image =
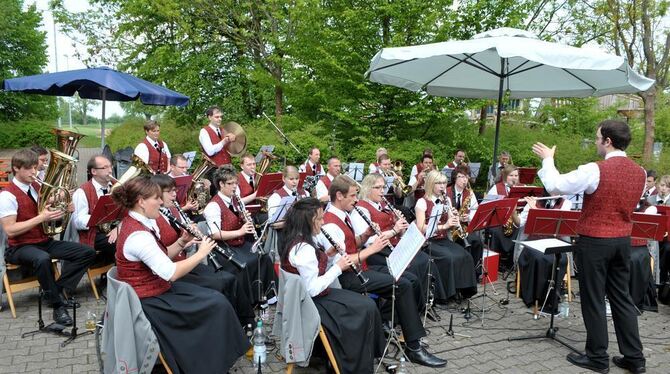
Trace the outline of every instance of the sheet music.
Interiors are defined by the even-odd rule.
[[[414,222],[409,227],[395,247],[387,259],[387,263],[389,270],[389,272],[397,282],[409,264],[411,262],[425,242],[425,238]]]
[[[384,176],[385,183],[384,194],[389,193],[393,185],[395,178],[394,176]]]
[[[481,168],[481,163],[470,163],[468,164],[470,171],[470,177],[475,179],[477,178]]]
[[[572,245],[570,243],[554,238],[543,239],[526,241],[518,241],[519,244],[525,247],[531,248],[541,252],[541,253],[545,253],[548,248],[563,247]]]
[[[450,168],[445,166],[441,171],[441,173],[445,175],[447,177],[447,181],[450,182],[451,177],[453,169],[455,168]]]
[[[265,151],[268,153],[272,154],[273,151],[275,147],[274,145],[263,145],[259,150],[259,151],[255,157],[255,160],[257,164],[259,164],[263,158],[264,154],[263,151]]]
[[[359,182],[361,182],[365,174],[364,173],[364,164],[362,163],[350,163],[348,166],[347,175],[349,176],[353,179]]]
[[[282,197],[278,205],[272,207],[268,207],[268,209],[273,208],[278,208],[270,219],[270,223],[274,223],[282,219],[290,208],[297,198],[297,196],[293,196],[289,195],[289,196]]]
[[[436,233],[440,218],[444,212],[445,208],[444,204],[440,203],[441,204],[435,204],[432,211],[434,214],[428,217],[428,222],[426,228],[425,239],[428,239],[434,236]]]
[[[480,203],[480,206],[489,202],[503,199],[506,197],[503,195],[485,195],[483,199]]]

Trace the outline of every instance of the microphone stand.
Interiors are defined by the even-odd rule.
[[[271,124],[277,131],[283,139],[285,143],[285,144],[289,144],[298,154],[302,154],[302,152],[292,143],[288,137],[263,111],[262,114]],[[284,164],[286,164],[286,158],[284,158]]]

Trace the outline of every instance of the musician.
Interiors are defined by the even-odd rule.
[[[505,166],[512,163],[511,154],[507,151],[501,151],[498,157],[498,161],[495,165],[491,165],[487,177],[489,187],[497,183],[501,180],[501,172]]]
[[[268,216],[272,217],[280,210],[288,211],[291,206],[281,206],[281,200],[287,196],[294,196],[298,199],[307,197],[307,195],[299,186],[299,182],[300,176],[298,170],[295,166],[287,165],[282,171],[282,179],[284,183],[281,187],[274,191],[274,192],[269,198],[267,203],[268,209]],[[281,222],[281,227],[283,227],[284,222]]]
[[[582,312],[587,333],[585,355],[570,353],[567,357],[568,361],[578,366],[600,372],[607,372],[609,367],[607,349],[608,345],[607,320],[605,313],[605,295],[608,295],[620,352],[624,355],[612,358],[615,365],[637,373],[645,372],[645,362],[638,330],[637,313],[629,292],[630,233],[632,229],[631,214],[643,192],[646,178],[644,169],[626,157],[625,151],[631,139],[630,129],[626,123],[618,120],[606,120],[599,124],[596,133],[596,146],[599,154],[605,160],[579,166],[577,170],[561,175],[554,165],[555,146],[550,148],[539,142],[533,145],[533,152],[542,159],[542,168],[538,174],[549,193],[585,193],[582,213],[576,226],[578,235],[575,252],[575,258],[578,269]]]
[[[459,220],[464,232],[467,230],[467,226],[474,216],[479,205],[474,191],[470,188],[469,181],[470,169],[465,165],[460,164],[451,172],[451,185],[447,186],[446,195],[450,200],[451,204],[458,212]],[[483,246],[479,233],[474,233],[471,235],[467,235],[467,247],[464,238],[458,236],[454,242],[464,247],[471,255],[475,264],[481,262]],[[481,275],[481,268],[477,267],[477,276]]]
[[[209,124],[201,129],[199,135],[199,142],[203,151],[212,161],[217,167],[225,165],[231,164],[231,156],[228,150],[229,145],[236,140],[236,135],[232,133],[228,133],[221,127],[222,117],[222,110],[217,106],[211,106],[206,110],[206,114]]]
[[[651,239],[645,238],[631,237],[630,267],[629,287],[631,299],[639,311],[651,311],[658,312],[657,294],[656,289],[654,273],[651,266],[652,258],[648,243]],[[650,206],[646,204],[639,204],[635,212],[645,214],[656,214],[657,210],[654,206]]]
[[[428,254],[434,259],[448,299],[459,293],[466,298],[476,293],[476,279],[474,263],[471,255],[461,246],[448,239],[449,230],[458,227],[459,220],[458,215],[449,213],[450,207],[445,195],[446,191],[446,176],[436,170],[432,170],[427,175],[425,179],[426,194],[415,205],[416,225],[424,233],[433,232],[428,249]]]
[[[388,272],[387,266],[369,265],[365,262],[369,254],[375,253],[390,244],[387,238],[378,237],[369,247],[362,251],[357,250],[374,234],[370,227],[363,235],[355,235],[351,222],[350,214],[357,200],[357,186],[355,181],[346,175],[341,175],[334,179],[329,188],[330,204],[328,210],[324,215],[324,225],[321,229],[328,233],[330,237],[356,261],[370,281],[364,286],[352,271],[345,271],[339,277],[342,287],[359,293],[370,292],[387,299],[391,299],[394,285],[394,279]],[[429,353],[425,348],[420,345],[420,338],[426,335],[419,317],[417,304],[413,285],[405,278],[401,278],[396,283],[396,297],[395,306],[407,348],[405,352],[411,362],[430,367],[444,367],[447,362]],[[326,248],[326,253],[334,253],[335,249],[333,245],[326,240],[322,240],[323,247]]]
[[[487,193],[487,196],[494,195],[502,196],[503,197],[507,197],[512,186],[519,185],[519,176],[518,167],[510,164],[504,167],[501,172],[501,181],[493,185],[492,186]]]
[[[0,221],[8,239],[5,255],[6,262],[23,265],[34,268],[45,298],[53,309],[53,318],[56,323],[68,326],[73,322],[66,309],[69,303],[62,295],[63,291],[71,292],[75,290],[85,271],[95,260],[95,251],[90,247],[77,243],[54,240],[45,234],[42,228],[42,223],[62,219],[64,211],[60,209],[50,210],[50,204],[46,204],[44,210],[38,211],[40,185],[34,181],[37,173],[38,155],[29,149],[22,149],[14,154],[11,161],[11,166],[14,177],[9,185],[0,194]],[[55,281],[51,259],[65,260],[59,279]]]
[[[144,128],[146,136],[144,140],[135,147],[134,154],[147,164],[150,169],[155,173],[168,173],[170,168],[169,161],[171,157],[169,148],[165,142],[159,139],[160,133],[160,124],[156,121],[150,120],[145,123]]]
[[[332,182],[341,172],[341,165],[340,160],[336,157],[331,157],[328,161],[328,171],[325,176],[321,177],[318,182],[315,189],[316,196],[320,201],[325,202],[329,201],[329,189]]]
[[[38,170],[37,176],[40,180],[44,180],[49,161],[49,153],[47,149],[41,146],[37,145],[33,145],[30,149],[34,152],[38,154],[38,163],[37,172]]]
[[[203,213],[207,222],[212,238],[229,246],[241,262],[246,264],[246,268],[242,270],[237,269],[227,262],[221,255],[217,254],[225,270],[237,275],[239,281],[246,287],[247,294],[252,295],[252,302],[257,303],[263,299],[275,283],[275,275],[272,261],[267,254],[259,255],[251,252],[252,242],[245,238],[254,233],[255,228],[253,223],[246,221],[245,214],[234,195],[238,187],[238,178],[233,168],[221,167],[214,172],[214,183],[217,188],[218,192],[207,205]]]
[[[663,240],[658,242],[659,250],[658,265],[657,267],[659,275],[657,278],[659,280],[659,284],[663,284],[669,280],[668,272],[670,271],[670,243],[666,236]],[[647,204],[655,206],[670,206],[670,175],[662,175],[657,182],[657,195],[652,195],[647,198]],[[655,208],[650,208],[654,210],[649,213],[655,214],[658,210]]]
[[[299,167],[299,172],[305,172],[307,176],[316,176],[323,175],[323,169],[320,163],[320,151],[316,146],[310,149],[307,161]]]
[[[258,186],[256,184],[256,164],[255,157],[250,153],[245,153],[240,160],[241,171],[238,175],[238,188],[236,192],[245,204],[248,204],[256,199],[256,190]]]
[[[499,266],[502,271],[506,271],[510,269],[513,264],[513,257],[514,243],[519,231],[520,221],[518,212],[515,210],[509,220],[502,226],[493,227],[486,230],[487,235],[491,235],[491,248],[500,254],[500,261]],[[519,178],[518,167],[509,163],[502,169],[501,176],[501,181],[492,186],[486,196],[497,196],[501,198],[507,197],[512,186],[519,185]]]
[[[168,175],[171,177],[177,177],[184,176],[188,175],[188,161],[183,154],[174,154],[170,159],[170,171]]]
[[[346,255],[342,256],[336,252],[325,252],[315,237],[319,234],[324,221],[324,214],[319,201],[313,198],[307,198],[296,202],[286,215],[287,231],[282,247],[281,267],[286,271],[300,276],[305,288],[310,295],[316,307],[341,371],[345,373],[372,373],[374,369],[374,358],[382,356],[384,345],[381,317],[373,300],[358,292],[331,286],[343,272],[348,272],[353,263],[357,261],[357,257]],[[362,251],[361,257],[365,257],[375,249],[380,250],[379,246]]]
[[[128,283],[135,291],[140,300],[143,310],[156,334],[163,355],[172,371],[176,373],[200,373],[216,371],[227,372],[247,349],[249,345],[230,303],[222,293],[186,282],[176,281],[188,273],[204,259],[216,243],[210,239],[203,240],[194,254],[185,260],[173,262],[172,258],[193,238],[186,232],[168,248],[160,240],[165,234],[155,221],[160,218],[159,208],[162,204],[160,187],[147,176],[139,176],[130,180],[113,191],[112,197],[117,204],[130,210],[128,216],[123,219],[117,243],[117,267],[119,280]]]
[[[254,312],[249,297],[245,292],[245,288],[239,283],[234,275],[225,271],[215,271],[211,263],[205,264],[199,263],[189,272],[178,280],[191,283],[223,293],[235,310],[242,326],[254,322]],[[189,225],[185,218],[175,206],[177,194],[176,185],[173,179],[166,175],[160,174],[151,177],[151,181],[157,184],[162,190],[161,198],[162,202],[161,206],[169,210],[172,217],[185,225]],[[169,247],[180,239],[183,230],[169,221],[163,213],[155,221],[161,233],[160,241],[165,247]],[[186,246],[171,259],[176,262],[187,259],[187,250],[193,246]],[[189,223],[193,230],[199,232],[197,226]]]
[[[454,154],[454,159],[445,166],[445,168],[454,169],[464,163],[466,155],[464,150],[460,149],[458,149]]]
[[[433,153],[433,152],[431,148],[425,148],[423,151],[420,161],[412,167],[410,174],[410,181],[412,177],[416,178],[418,173],[419,173],[423,170],[424,166],[424,160],[425,156],[430,156],[432,161]]]
[[[656,171],[650,169],[646,171],[647,175],[645,189],[643,196],[644,197],[646,198],[657,194],[658,192],[656,188],[656,178],[657,176]]]
[[[388,158],[388,153],[387,148],[381,147],[376,150],[376,162],[370,164],[369,167],[369,174],[376,173],[378,174],[381,161],[380,157],[385,154]],[[389,159],[390,162],[390,157]]]
[[[417,174],[410,177],[409,184],[411,186],[414,193],[414,197],[416,201],[422,197],[423,197],[425,192],[424,185],[425,178],[428,173],[434,169],[434,164],[432,155],[424,154],[421,165],[420,169]]]
[[[110,160],[102,154],[98,154],[91,157],[87,164],[87,174],[91,177],[88,181],[80,186],[72,195],[72,199],[74,206],[74,210],[70,223],[78,230],[80,243],[95,249],[98,253],[96,262],[103,264],[113,262],[116,248],[115,242],[117,238],[118,232],[118,228],[111,228],[110,222],[110,230],[104,231],[100,226],[89,228],[88,224],[94,209],[100,197],[111,192],[111,185],[112,165]]]

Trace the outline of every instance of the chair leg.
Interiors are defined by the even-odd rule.
[[[162,352],[159,352],[159,357],[160,361],[164,367],[167,373],[169,374],[173,374],[172,370],[170,368],[165,360],[163,355]]]
[[[340,374],[339,368],[337,364],[337,362],[324,330],[322,326],[320,324],[319,329],[319,335],[326,351],[328,357],[333,367],[336,374]]]
[[[7,273],[5,272],[4,276],[3,277],[3,282],[5,290],[6,290],[8,302],[9,304],[11,313],[14,319],[16,319],[16,311],[13,299],[12,290],[10,286]]]
[[[520,276],[520,269],[517,265],[516,283],[516,297],[519,298],[520,298],[521,279]]]
[[[294,363],[288,363],[287,366],[286,370],[286,374],[292,374],[292,372],[294,367]]]
[[[572,270],[571,261],[571,257],[569,253],[568,252],[567,259],[566,274],[567,278],[568,298],[568,302],[572,302],[572,298],[571,277]]]
[[[91,271],[89,270],[87,270],[87,276],[96,300],[99,300],[99,294],[97,288],[97,287],[95,284],[94,279],[91,275]]]

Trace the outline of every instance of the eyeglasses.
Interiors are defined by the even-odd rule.
[[[436,185],[446,185],[447,183],[446,181],[443,181],[439,182],[435,182]]]
[[[110,169],[113,167],[110,165],[105,165],[107,166],[100,167],[96,167],[93,169],[98,170]]]
[[[383,189],[384,187],[384,185],[381,185],[377,186],[373,186],[372,189]]]

